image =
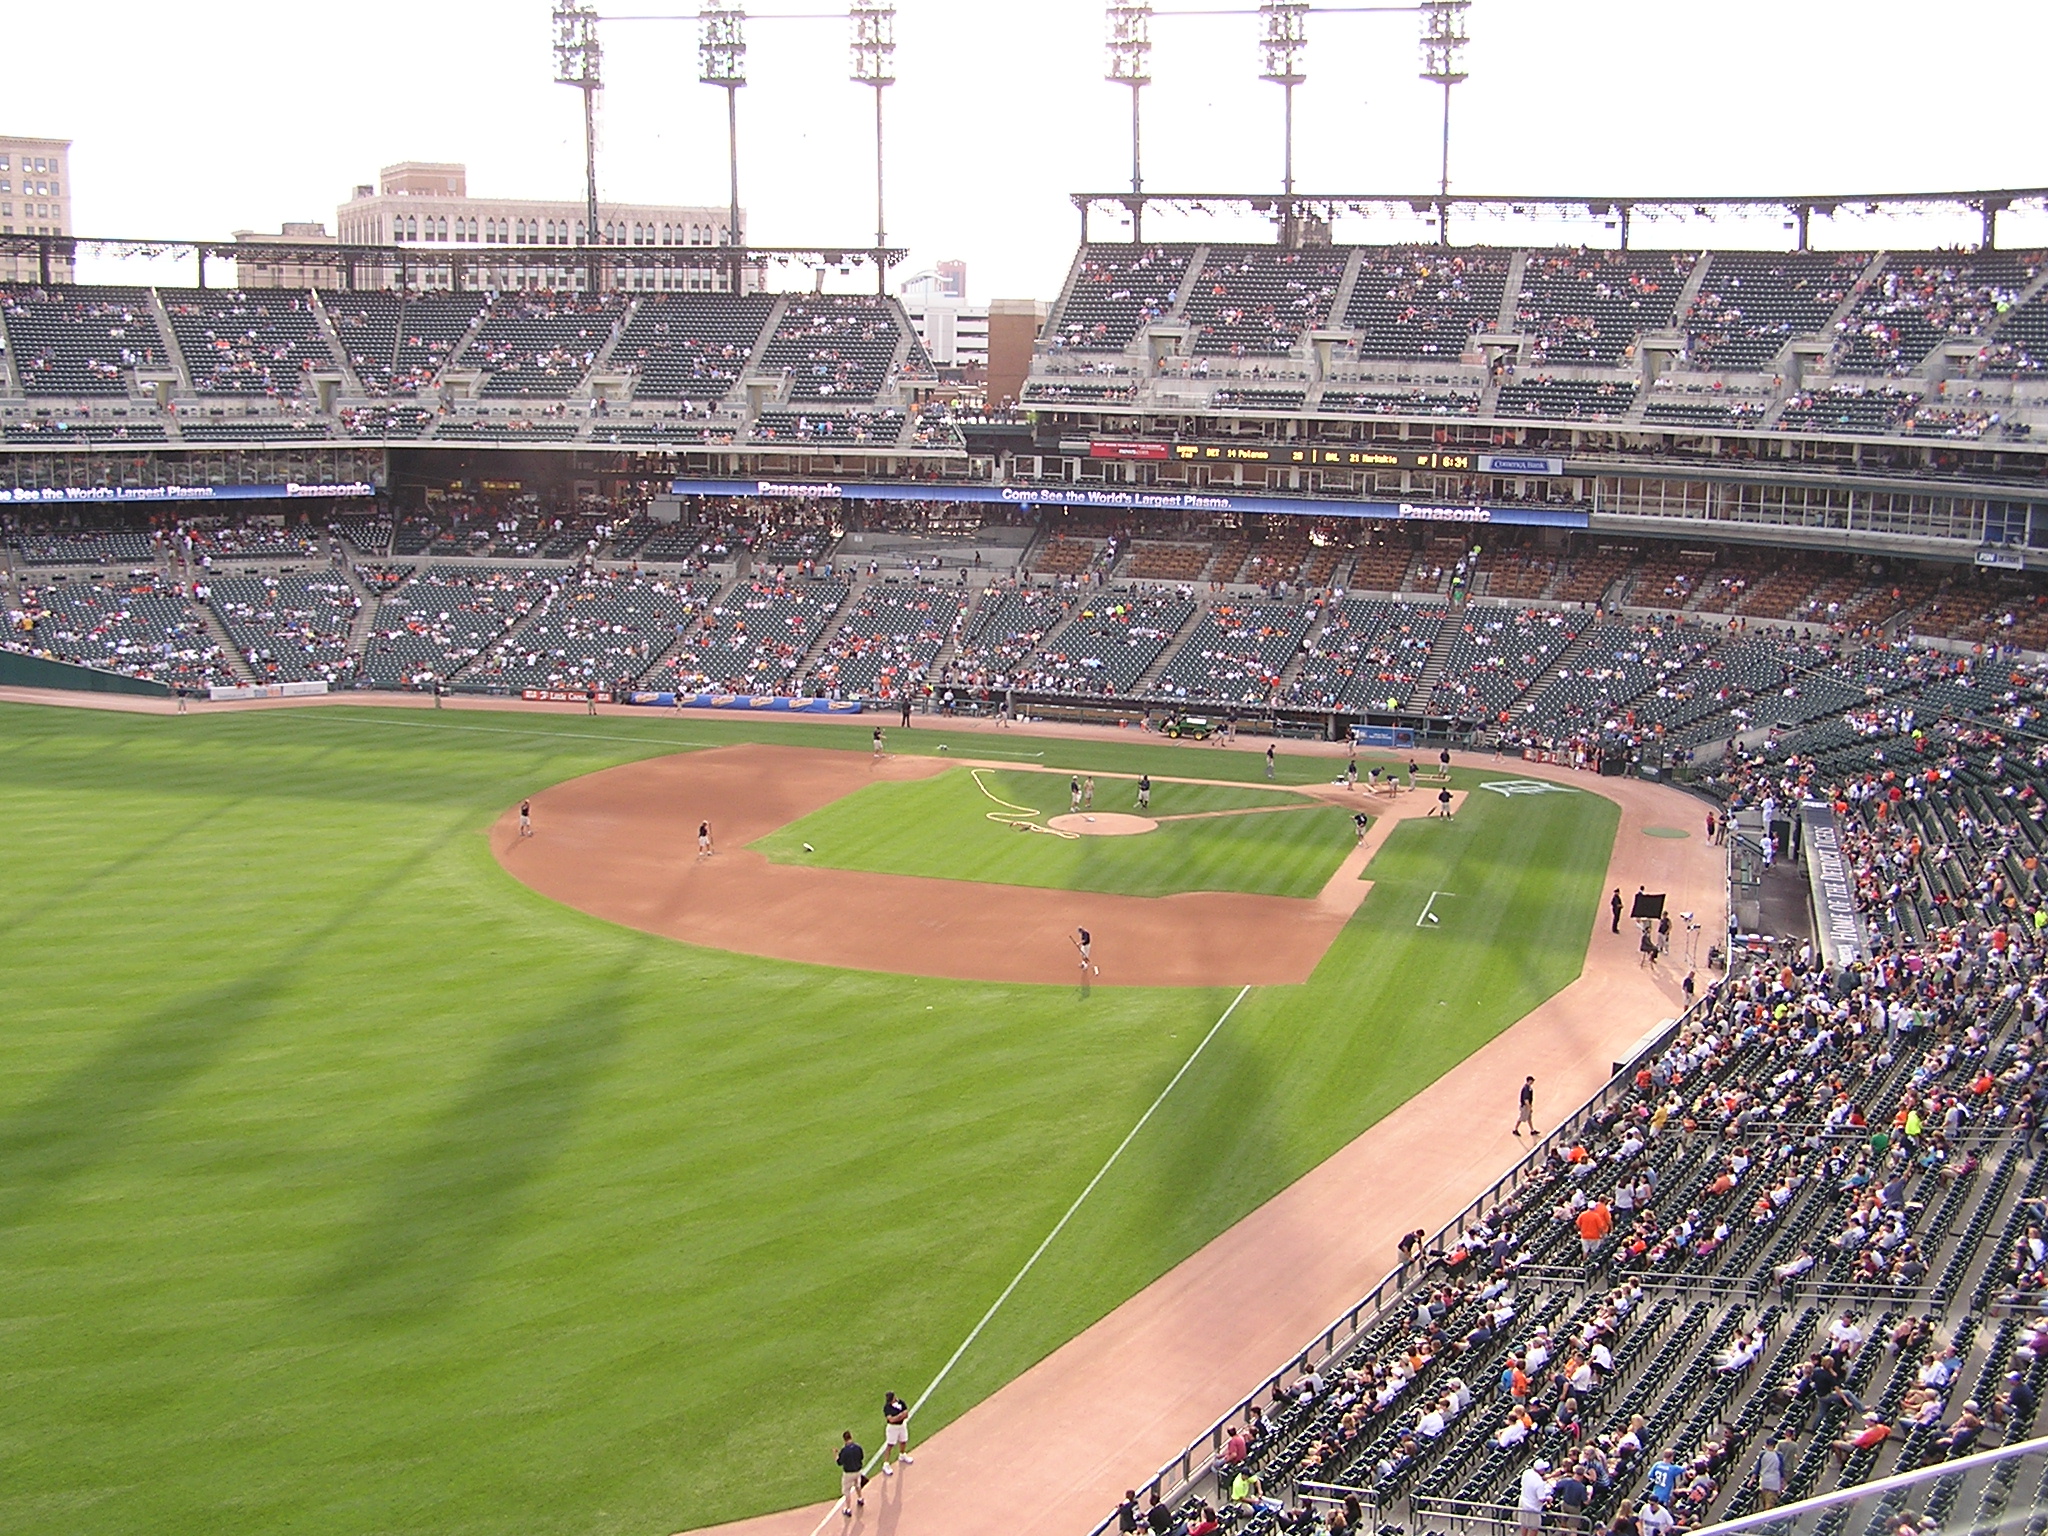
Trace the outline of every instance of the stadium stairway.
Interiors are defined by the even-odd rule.
[[[369,395],[349,360],[348,349],[344,346],[329,314],[321,300],[318,288],[306,290],[307,304],[333,357],[333,366],[340,371],[346,391],[351,397],[360,398]]]
[[[791,296],[784,294],[776,297],[745,363],[738,373],[736,387],[741,393],[740,404],[745,407],[750,421],[753,413],[750,384],[770,388],[773,394],[764,398],[764,404],[780,398],[786,391],[786,382],[779,375],[766,371],[765,356],[784,318]]]
[[[1337,318],[1346,315],[1354,292],[1362,274],[1364,263],[1364,248],[1354,250],[1338,283],[1325,323],[1332,324]],[[1316,391],[1318,405],[1320,402],[1320,385]]]
[[[210,602],[192,601],[185,606],[199,618],[209,639],[222,651],[237,681],[244,684],[256,684],[259,679],[235,640]]]
[[[2048,264],[2043,269],[2012,304],[1999,316],[1996,322],[1986,334],[1985,340],[1987,345],[1997,339],[2008,321],[2029,305],[2048,292]]]
[[[172,394],[190,397],[195,394],[191,371],[183,355],[178,339],[158,290],[153,287],[148,290],[150,308],[164,346],[167,359],[177,372],[178,379]]]
[[[1446,644],[1432,644],[1428,659],[1415,685],[1406,702],[1419,707],[1426,707],[1447,668],[1450,646]]]
[[[1129,692],[1142,697],[1148,694],[1169,665],[1178,655],[1181,647],[1210,610],[1211,603],[1198,598],[1185,622],[1176,630],[1151,665],[1146,668]]]
[[[458,341],[449,351],[441,369],[422,388],[422,394],[428,388],[439,386],[449,374],[462,366],[462,361],[490,319],[494,306],[488,303],[480,307],[473,319]]]
[[[1554,664],[1537,675],[1510,707],[1515,714],[1526,716],[1533,710],[1536,701],[1541,698],[1551,685],[1568,672],[1576,668],[1590,644],[1592,632],[1596,625],[1587,622],[1560,654]]]
[[[1529,254],[1526,249],[1517,249],[1511,254],[1507,275],[1503,287],[1502,300],[1496,323],[1496,333],[1503,338],[1519,334],[1518,310]]]

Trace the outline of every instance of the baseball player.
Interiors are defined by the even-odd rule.
[[[526,838],[532,836],[530,800],[522,800],[519,810],[519,837]]]
[[[1151,790],[1151,781],[1148,774],[1143,774],[1138,782],[1137,793],[1137,805],[1140,810],[1149,809]]]
[[[698,850],[697,855],[700,860],[710,857],[712,853],[712,835],[708,820],[700,821],[697,838]]]
[[[1080,957],[1080,965],[1084,976],[1093,968],[1098,975],[1100,967],[1092,967],[1092,936],[1085,926],[1077,929],[1077,937],[1076,942]]]

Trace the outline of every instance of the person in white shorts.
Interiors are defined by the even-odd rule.
[[[698,849],[698,857],[702,859],[710,856],[712,852],[712,836],[708,820],[700,822],[697,839]]]
[[[895,1461],[899,1459],[906,1465],[914,1463],[914,1457],[910,1454],[908,1421],[911,1409],[895,1392],[885,1392],[884,1411],[885,1423],[884,1476],[893,1475]]]

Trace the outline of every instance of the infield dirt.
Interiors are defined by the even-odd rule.
[[[1314,901],[1209,891],[1145,898],[776,864],[745,845],[878,780],[926,778],[971,760],[883,757],[823,749],[744,745],[679,754],[625,765],[554,786],[532,797],[535,836],[520,838],[516,811],[508,810],[491,829],[492,850],[506,871],[549,898],[622,925],[707,947],[832,967],[997,982],[1067,983],[1076,977],[1070,934],[1084,926],[1094,935],[1099,984],[1156,987],[1304,983],[1370,888],[1360,871],[1394,823],[1426,809],[1425,796],[1374,806],[1373,834],[1350,854]],[[696,828],[712,823],[716,851],[702,860],[696,854]]]

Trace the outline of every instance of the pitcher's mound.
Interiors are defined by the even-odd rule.
[[[1063,814],[1050,819],[1047,825],[1055,830],[1089,836],[1121,836],[1148,833],[1157,829],[1158,822],[1149,818],[1125,813],[1101,812]]]

